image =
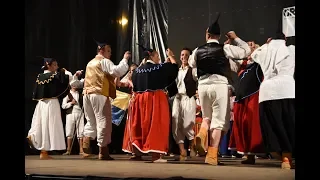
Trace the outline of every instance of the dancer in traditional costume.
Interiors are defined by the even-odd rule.
[[[180,161],[183,161],[187,159],[187,151],[184,146],[185,136],[189,141],[190,157],[196,156],[195,146],[194,141],[194,132],[193,128],[195,124],[196,108],[196,101],[194,96],[197,90],[197,79],[196,68],[189,67],[188,62],[188,58],[192,52],[189,48],[184,48],[181,52],[180,59],[182,63],[181,67],[179,69],[178,76],[176,80],[177,88],[178,88],[178,92],[175,96],[173,103],[172,110],[172,130],[173,136],[180,149]]]
[[[69,92],[69,83],[72,79],[72,74],[68,71],[63,68],[58,71],[58,64],[56,60],[52,58],[44,58],[44,64],[43,68],[44,72],[38,75],[33,93],[33,99],[38,101],[33,115],[31,127],[28,133],[27,139],[30,146],[31,147],[41,151],[40,155],[40,159],[52,159],[48,155],[48,151],[61,150],[65,150],[66,148],[61,115],[60,106],[58,98],[63,97]]]
[[[107,43],[103,43],[97,42],[98,47],[97,54],[94,59],[89,62],[86,67],[84,87],[83,92],[83,102],[85,117],[87,122],[84,128],[84,132],[83,147],[84,153],[83,157],[88,157],[90,153],[90,140],[97,138],[97,144],[99,147],[99,160],[113,160],[109,154],[109,150],[108,146],[111,142],[112,124],[111,109],[111,105],[110,98],[114,99],[116,96],[116,88],[114,78],[123,76],[128,70],[128,60],[131,55],[129,51],[125,52],[123,58],[118,65],[114,65],[110,59],[111,55],[111,46]]]
[[[218,149],[223,132],[227,132],[229,128],[230,114],[229,112],[230,106],[228,91],[228,80],[231,76],[231,71],[230,64],[228,59],[242,59],[247,57],[250,53],[250,48],[247,43],[243,41],[232,31],[227,34],[229,39],[238,46],[227,44],[219,44],[220,32],[220,28],[218,22],[219,15],[217,19],[206,31],[206,37],[207,43],[194,50],[189,61],[189,65],[194,68],[197,67],[198,85],[198,91],[202,112],[203,120],[199,134],[196,137],[196,146],[197,150],[200,155],[205,154],[204,145],[205,139],[207,138],[208,130],[210,130],[210,143],[206,157],[205,162],[212,165],[218,165]]]
[[[251,56],[252,59],[261,66],[262,71],[264,75],[264,79],[260,86],[259,99],[260,125],[265,148],[269,152],[282,154],[282,169],[288,169],[292,168],[292,153],[295,148],[295,81],[293,77],[295,68],[295,59],[293,54],[286,45],[285,36],[282,32],[282,25],[280,22],[276,35],[264,45],[254,51]]]
[[[72,147],[74,134],[76,130],[76,132],[77,137],[79,144],[79,154],[82,155],[83,153],[83,149],[82,147],[83,141],[84,117],[84,113],[82,108],[83,106],[83,100],[82,91],[84,79],[79,80],[78,77],[81,75],[82,71],[77,71],[76,74],[77,76],[73,76],[75,77],[70,83],[71,89],[69,94],[64,98],[63,99],[61,108],[66,110],[66,124],[65,129],[67,140],[67,151],[62,155],[70,155]]]
[[[241,64],[239,74],[239,80],[238,89],[236,93],[234,108],[234,120],[232,130],[231,138],[229,146],[230,149],[235,150],[240,154],[243,154],[246,159],[240,163],[245,164],[255,164],[255,155],[264,155],[265,153],[260,127],[259,108],[259,91],[260,85],[263,79],[263,74],[260,65],[252,61],[250,55],[247,60],[243,60]],[[248,42],[252,53],[258,46],[253,42]]]
[[[174,58],[174,56],[171,50],[167,50],[167,54],[169,57],[165,63],[160,63],[159,55],[157,51],[149,49],[144,53],[146,63],[137,68],[134,72],[132,78],[133,86],[133,97],[128,121],[127,122],[130,135],[129,142],[124,142],[125,145],[129,143],[132,145],[132,149],[125,149],[127,147],[122,147],[126,151],[134,153],[137,159],[141,159],[141,156],[145,153],[152,153],[152,162],[167,162],[160,157],[168,152],[168,148],[170,117],[168,98],[166,93],[165,88],[175,81],[178,71],[178,67]]]

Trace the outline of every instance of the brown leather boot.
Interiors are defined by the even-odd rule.
[[[204,128],[200,128],[200,130],[196,137],[196,150],[197,150],[199,155],[202,156],[204,156],[206,154],[205,149],[205,141],[207,137],[208,131],[208,130]]]
[[[47,154],[49,153],[46,151],[41,151],[40,155],[40,159],[43,160],[48,160],[53,158]]]
[[[208,150],[205,160],[205,163],[212,165],[220,165],[223,164],[218,161],[218,148],[213,147],[209,147]]]
[[[83,152],[82,157],[84,158],[89,157],[91,153],[90,142],[90,137],[84,137],[83,140]]]
[[[83,140],[83,148],[84,152],[90,154],[91,153],[90,150],[91,150],[90,147],[90,137],[84,137]]]
[[[109,150],[107,146],[105,147],[99,147],[99,159],[102,160],[114,160],[111,156],[110,158],[109,151]]]
[[[292,159],[292,154],[290,153],[282,153],[282,161],[281,168],[284,169],[289,169],[293,168]]]

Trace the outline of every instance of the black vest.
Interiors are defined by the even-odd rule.
[[[184,79],[185,89],[186,87],[186,93],[189,97],[190,98],[196,94],[197,87],[197,83],[193,78],[192,73],[192,69],[193,68],[189,67]]]
[[[211,75],[212,74],[216,74],[221,75],[227,77],[230,81],[231,77],[231,70],[229,61],[225,56],[223,48],[224,45],[213,42],[209,43],[206,43],[206,44],[199,47],[196,52],[197,64],[197,74],[199,79],[202,76],[207,74]]]
[[[81,88],[82,89],[77,89],[78,94],[79,92],[79,97],[78,104],[80,107],[81,109],[83,106],[83,89]],[[70,108],[66,109],[66,113],[68,114],[72,113],[73,106],[73,104]],[[68,96],[71,95],[72,96],[72,94],[70,92],[70,90]],[[73,101],[72,100],[71,101],[69,97],[69,102]]]

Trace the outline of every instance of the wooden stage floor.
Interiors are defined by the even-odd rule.
[[[275,160],[257,159],[256,164],[254,165],[243,165],[239,162],[243,159],[222,158],[221,161],[225,164],[222,166],[211,166],[203,163],[204,158],[198,157],[183,162],[175,161],[173,157],[165,157],[169,161],[166,163],[152,163],[145,161],[130,161],[128,155],[111,155],[117,160],[111,161],[102,161],[95,159],[98,156],[87,159],[83,159],[78,155],[65,156],[57,155],[53,156],[54,160],[39,160],[39,155],[34,155],[30,156],[25,156],[25,174],[72,176],[92,176],[122,178],[127,178],[131,177],[140,178],[162,178],[179,177],[197,179],[231,180],[235,179],[240,180],[290,180],[295,179],[295,170],[280,170],[280,162]],[[147,161],[150,157],[144,157]]]

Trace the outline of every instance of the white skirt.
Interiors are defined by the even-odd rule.
[[[49,151],[56,150],[65,150],[66,148],[64,132],[61,115],[60,106],[58,99],[47,99],[49,100],[38,101],[33,115],[31,127],[27,136],[31,136],[32,142],[34,147],[39,150]]]

